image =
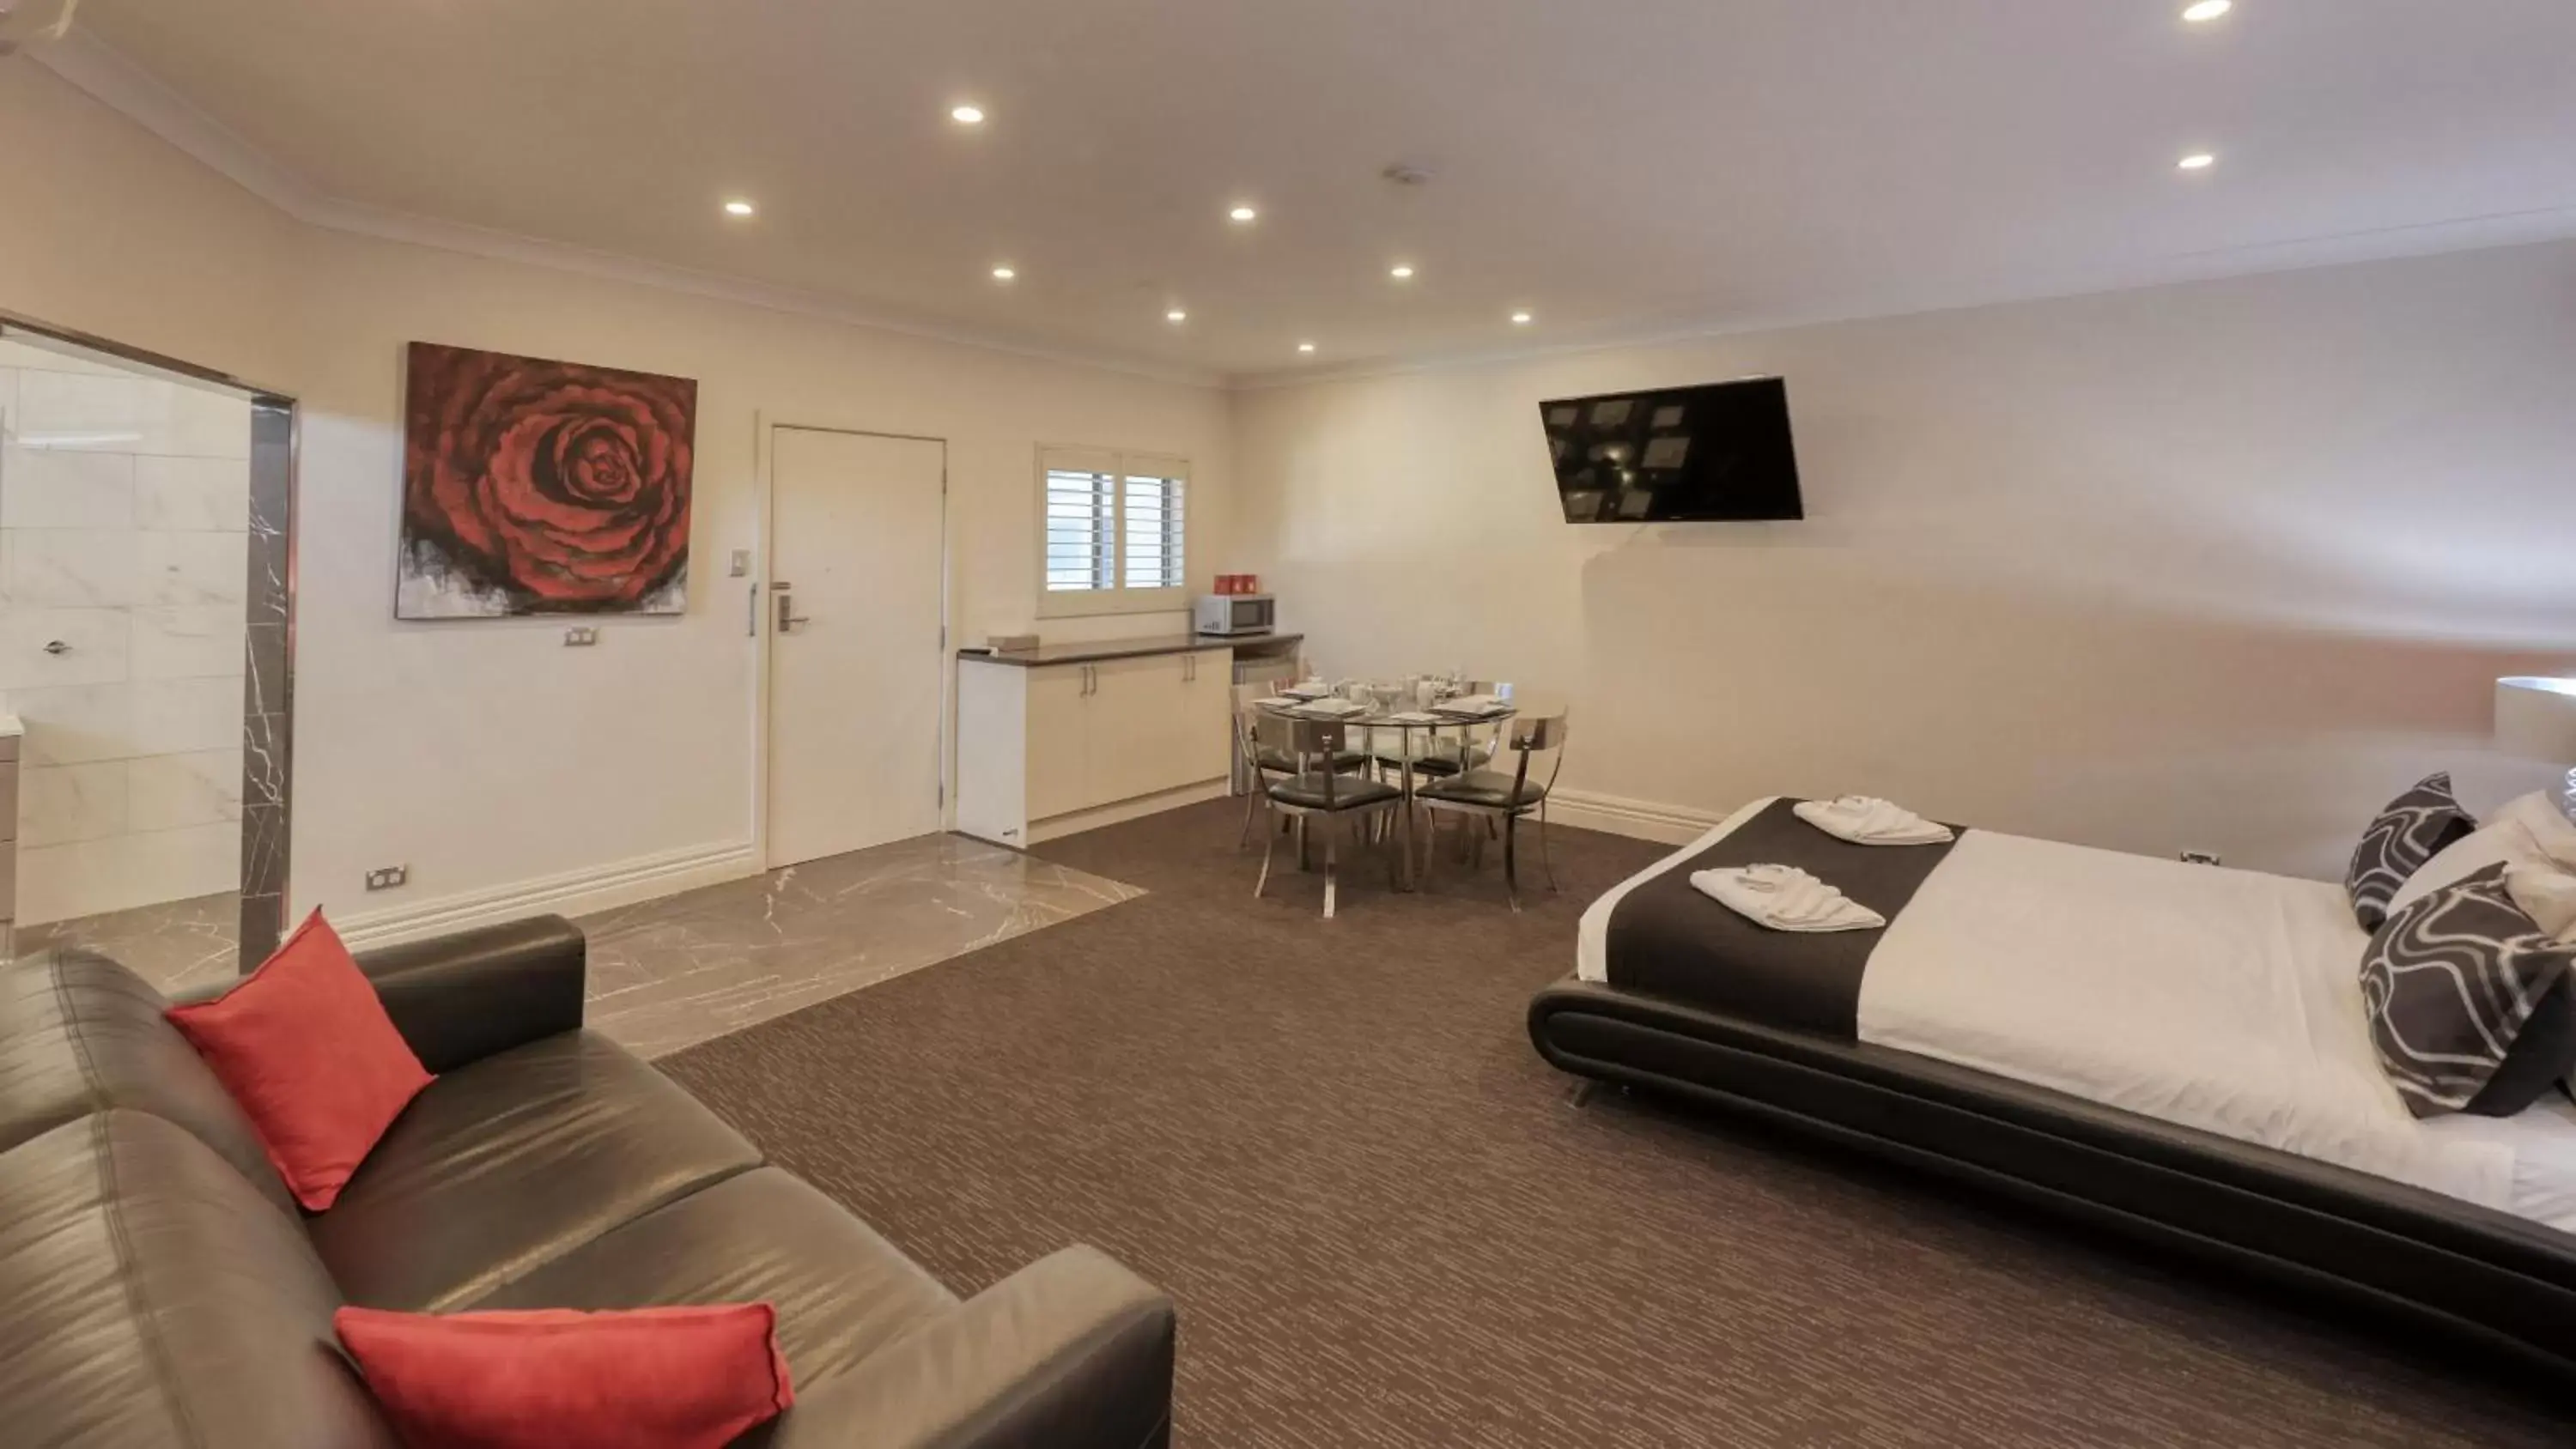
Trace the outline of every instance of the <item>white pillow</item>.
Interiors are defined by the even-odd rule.
[[[2512,901],[2535,921],[2542,931],[2561,943],[2576,942],[2576,873],[2550,864],[2514,864],[2507,869],[2506,886]]]
[[[2387,907],[2390,916],[2419,900],[2494,865],[2527,865],[2563,871],[2576,871],[2576,822],[2569,822],[2552,795],[2541,791],[2510,802],[2477,830],[2434,856],[2409,878]]]

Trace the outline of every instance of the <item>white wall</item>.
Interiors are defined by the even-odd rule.
[[[250,407],[244,399],[0,341],[0,703],[26,725],[18,784],[17,922],[28,925],[229,891],[239,884]]]
[[[0,63],[0,135],[46,140],[0,147],[0,308],[233,372],[300,398],[293,890],[297,909],[325,901],[339,914],[471,897],[633,862],[719,853],[749,843],[752,828],[755,645],[744,634],[743,582],[723,576],[729,550],[756,546],[755,419],[871,429],[948,438],[956,638],[1029,624],[1036,590],[1035,445],[1091,443],[1178,454],[1193,461],[1194,574],[1227,567],[1227,408],[1220,392],[872,330],[597,278],[297,225],[36,66]],[[606,621],[598,648],[566,651],[559,620],[398,624],[392,619],[402,345],[415,338],[675,374],[701,381],[690,605],[680,619]],[[1172,615],[1049,623],[1050,635],[1148,633],[1180,622]],[[362,871],[402,861],[413,871],[402,897],[361,897]]]
[[[354,237],[320,236],[300,285],[319,316],[303,388],[294,878],[297,900],[340,899],[367,864],[411,863],[414,892],[431,898],[750,838],[755,644],[745,636],[745,581],[724,577],[728,552],[757,546],[755,418],[947,438],[957,640],[1032,625],[1037,581],[1035,449],[1041,440],[1113,441],[1192,458],[1200,513],[1192,537],[1202,578],[1223,549],[1227,419],[1223,394],[997,353],[873,333],[609,282]],[[403,342],[413,337],[688,376],[700,379],[690,601],[682,619],[604,620],[598,648],[563,649],[561,620],[396,624],[390,619],[400,459],[399,372]],[[1176,614],[1085,622],[1114,636],[1174,630]],[[1044,633],[1071,638],[1077,625],[1049,620]]]
[[[2576,245],[2553,244],[1240,393],[1234,410],[1239,538],[1324,666],[1340,674],[1452,667],[1567,693],[1575,706],[1567,785],[1627,799],[1718,813],[1760,793],[1875,792],[1952,819],[2143,851],[2217,848],[2234,864],[2333,875],[2370,811],[2428,768],[2460,764],[2466,790],[2489,797],[2546,773],[2481,759],[2496,673],[2576,658]],[[1796,524],[1568,527],[1558,520],[1536,408],[1539,399],[1753,374],[1787,377],[1810,517]]]

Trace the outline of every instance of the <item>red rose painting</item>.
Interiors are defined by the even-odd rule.
[[[414,342],[408,352],[405,482],[396,616],[419,619],[560,613],[679,613],[684,608],[690,515],[696,383],[691,380]]]

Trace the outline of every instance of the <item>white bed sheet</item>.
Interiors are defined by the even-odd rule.
[[[2423,1124],[2423,1130],[2440,1138],[2495,1144],[2514,1154],[2508,1210],[2569,1233],[2576,1233],[2576,1103],[2554,1093],[2535,1106],[2512,1118],[2449,1116]]]
[[[2576,1231],[2576,1106],[2546,1103],[2514,1119],[2414,1120],[2380,1071],[2367,1034],[2356,968],[2366,941],[2339,886],[2328,883],[2199,866],[1989,832],[1966,831],[1874,951],[1860,994],[1860,1039],[1921,1054],[2157,1118],[2384,1176]],[[1608,915],[1628,891],[1696,856],[1772,802],[1762,799],[1615,889],[1585,911],[1578,937],[1578,976],[1605,982]]]

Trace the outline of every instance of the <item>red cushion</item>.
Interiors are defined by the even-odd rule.
[[[409,1449],[720,1449],[793,1404],[787,1367],[775,1344],[775,1309],[767,1303],[594,1312],[565,1310],[494,1311],[429,1316],[343,1306],[334,1325],[379,1403]]]
[[[213,1001],[171,1008],[166,1015],[205,1060],[255,1126],[267,1155],[299,1202],[308,1210],[326,1210],[378,1140],[411,1099],[434,1080],[397,1031],[372,987],[340,939],[317,909],[255,972]]]

